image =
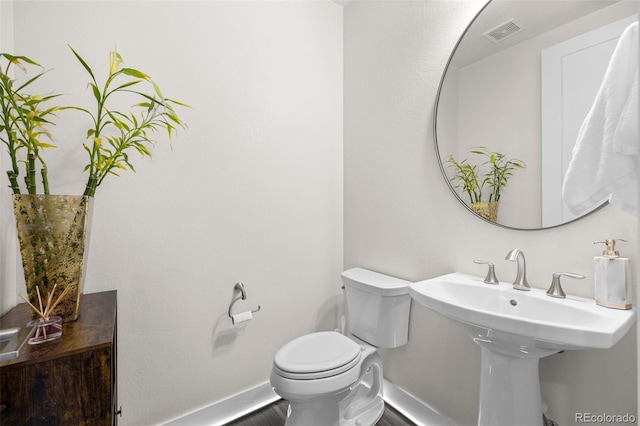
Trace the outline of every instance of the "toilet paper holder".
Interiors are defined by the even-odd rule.
[[[235,303],[240,300],[246,300],[247,296],[246,297],[246,292],[244,284],[241,282],[239,282],[235,284],[234,289],[234,293],[238,290],[241,294],[233,299],[229,307],[228,312],[228,316],[233,319],[232,309]],[[257,309],[249,311],[252,313],[252,314],[258,312],[261,308],[259,304],[257,308]]]

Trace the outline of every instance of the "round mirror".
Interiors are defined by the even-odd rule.
[[[638,21],[636,1],[614,0],[581,1],[535,0],[526,1],[492,0],[482,9],[465,31],[452,53],[440,84],[435,113],[435,140],[442,171],[452,191],[468,209],[484,219],[503,227],[528,230],[550,228],[579,219],[568,211],[562,200],[562,185],[580,127],[593,103],[620,35],[633,22]],[[592,207],[592,211],[606,204],[606,199]]]

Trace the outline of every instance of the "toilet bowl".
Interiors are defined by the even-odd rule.
[[[382,363],[376,347],[396,347],[406,344],[408,337],[408,324],[410,304],[408,289],[409,282],[360,268],[353,268],[342,273],[348,310],[347,317],[347,336],[333,331],[316,332],[299,337],[284,345],[275,356],[270,380],[274,391],[289,402],[286,426],[369,426],[375,424],[383,414],[382,383],[383,374]]]
[[[277,353],[271,375],[271,383],[275,391],[285,399],[291,401],[287,422],[287,426],[356,425],[373,424],[383,415],[384,405],[381,395],[381,378],[382,368],[381,361],[374,347],[347,337],[337,332],[317,332],[300,337],[288,343]]]

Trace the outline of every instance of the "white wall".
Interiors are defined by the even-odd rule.
[[[16,281],[17,246],[14,227],[12,205],[10,196],[11,192],[6,183],[5,171],[11,168],[5,145],[1,143],[0,151],[0,197],[0,283],[12,283]],[[0,52],[13,52],[13,2],[1,1],[0,6]],[[4,313],[15,305],[17,295],[15,286],[9,285],[0,285],[0,313]]]
[[[53,70],[47,78],[53,89],[67,94],[64,102],[83,102],[91,96],[85,88],[88,78],[67,47],[70,43],[104,79],[110,50],[117,46],[127,65],[150,73],[167,95],[189,103],[193,108],[182,113],[190,128],[179,133],[171,150],[161,136],[152,161],[133,159],[138,172],[111,179],[97,190],[85,293],[118,289],[119,403],[123,408],[122,425],[157,424],[267,381],[275,351],[288,340],[313,330],[335,328],[341,300],[342,232],[342,8],[325,0],[305,2],[170,2],[111,2],[19,1],[15,3],[15,52],[32,57]],[[85,116],[65,111],[55,131],[61,146],[49,163],[51,169],[63,164],[72,171],[52,173],[52,192],[81,193]],[[249,299],[236,310],[263,307],[250,322],[234,327],[226,315],[235,282],[244,281]]]
[[[593,297],[593,258],[600,250],[591,243],[612,234],[635,240],[637,235],[637,219],[609,206],[579,222],[544,231],[513,231],[493,226],[473,216],[455,200],[441,175],[433,147],[433,109],[440,76],[456,40],[484,1],[354,1],[345,8],[345,268],[357,265],[415,281],[454,271],[483,275],[485,270],[472,263],[473,258],[495,262],[499,279],[507,281],[515,277],[515,266],[503,258],[510,249],[520,246],[527,256],[529,282],[535,287],[548,288],[552,272],[571,271],[587,275],[586,281],[567,280],[563,283],[566,293]],[[413,303],[409,344],[404,347],[383,352],[386,377],[463,426],[476,424],[477,414],[480,356],[479,348],[468,339],[462,327]],[[562,425],[574,424],[575,412],[637,414],[636,330],[632,329],[617,346],[609,350],[566,352],[541,361],[542,397],[550,406],[549,416]],[[620,248],[630,257],[637,260],[637,241]]]

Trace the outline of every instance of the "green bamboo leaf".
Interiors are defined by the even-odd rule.
[[[126,88],[140,83],[143,81],[141,80],[134,80],[129,82],[128,82],[121,85],[113,89],[109,92],[110,94],[119,91],[124,91],[122,90]]]
[[[119,111],[109,111],[109,115],[113,117],[119,117],[120,120],[129,120],[129,116]]]
[[[163,95],[162,94],[158,85],[152,80],[151,81],[151,82],[155,92],[160,99],[164,99]]]
[[[111,75],[115,73],[120,67],[121,63],[122,64],[123,60],[120,54],[116,51],[112,51],[111,53],[110,51],[110,65],[109,74]]]
[[[92,83],[88,83],[92,90],[94,97],[98,102],[100,104],[102,100],[102,95],[99,89],[96,84]]]
[[[167,117],[172,121],[178,125],[182,126],[183,124],[183,122],[176,116],[178,115],[172,114],[167,114]],[[168,123],[167,124],[168,126]]]
[[[167,135],[169,140],[171,141],[172,139],[173,134],[172,130],[174,129],[171,125],[167,124],[166,124]]]
[[[119,72],[126,75],[137,78],[140,78],[145,80],[149,80],[150,78],[148,75],[142,72],[135,69],[129,68],[122,68]]]
[[[68,46],[71,50],[75,56],[89,74],[94,82],[95,82],[95,78],[93,73],[91,69],[87,63],[85,61],[71,46],[72,45],[68,45]]]
[[[19,92],[30,85],[41,77],[46,73],[46,71],[41,73],[40,73],[28,80],[16,89],[15,88],[15,92]]]
[[[127,121],[129,121],[129,119],[128,117],[124,117],[126,118],[120,121],[121,128],[125,130],[126,132],[130,132],[131,131],[131,127],[128,125]]]
[[[147,149],[146,145],[145,147],[142,143],[138,143],[134,144],[134,146],[137,150],[143,157],[146,156],[151,157],[151,152]]]
[[[131,93],[133,93],[143,97],[149,100],[152,104],[157,105],[164,105],[161,101],[154,97],[144,93],[143,92],[131,91]]]
[[[41,67],[41,65],[36,62],[25,56],[17,56],[11,55],[7,53],[2,53],[0,56],[4,56],[8,61],[14,64],[16,64],[20,62],[25,62],[29,64]]]
[[[168,103],[172,103],[179,106],[190,108],[192,108],[191,106],[185,103],[180,102],[172,99],[165,98],[165,102]]]
[[[44,117],[48,115],[55,115],[54,113],[61,109],[60,108],[56,106],[49,108],[42,111],[40,115],[42,116],[40,117]]]
[[[62,106],[58,108],[61,110],[75,110],[79,111],[92,115],[90,111],[84,108],[75,106]]]
[[[37,142],[37,146],[41,148],[53,148],[58,147],[55,145],[41,142]]]

